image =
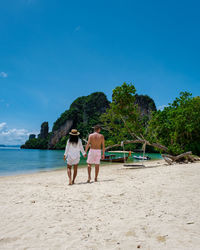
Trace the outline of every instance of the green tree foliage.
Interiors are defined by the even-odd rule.
[[[54,149],[65,149],[66,143],[69,137],[70,136],[65,136],[63,137],[62,137],[60,141],[54,146]]]
[[[109,145],[114,144],[126,139],[132,139],[130,135],[129,130],[139,133],[143,133],[146,122],[147,123],[151,109],[156,109],[154,102],[150,97],[146,96],[137,95],[135,88],[132,84],[128,84],[124,83],[123,85],[118,87],[113,90],[112,103],[109,103],[105,94],[101,92],[96,92],[90,95],[77,98],[71,105],[69,109],[64,112],[55,122],[53,126],[52,133],[48,133],[48,122],[44,122],[41,126],[40,134],[37,139],[27,141],[22,147],[27,148],[48,148],[48,141],[54,131],[62,130],[62,126],[69,120],[73,121],[72,128],[77,128],[81,134],[81,138],[87,138],[88,134],[93,131],[92,127],[97,124],[103,122],[108,129],[102,131],[106,139],[106,144]],[[68,136],[66,135],[59,140],[56,144],[50,147],[56,149],[64,149],[65,147]],[[126,127],[124,124],[125,121]],[[45,139],[47,140],[40,140]]]
[[[109,102],[105,94],[101,92],[95,92],[90,95],[77,98],[71,105],[70,108],[63,113],[61,115],[55,122],[53,126],[52,132],[61,129],[62,125],[63,125],[69,120],[73,121],[72,128],[78,129],[81,134],[81,138],[86,138],[91,131],[93,130],[92,127],[100,122],[100,117],[102,113],[104,113],[109,106]],[[48,133],[48,122],[43,122],[41,128],[40,135],[36,138],[27,141],[21,148],[40,148],[38,149],[48,148],[48,141],[52,133]],[[67,135],[60,139],[58,143],[52,148],[56,149],[64,149],[66,144]]]
[[[190,93],[186,92],[181,92],[180,97],[176,98],[174,102],[168,106],[163,109],[165,110],[154,112],[154,113],[149,123],[148,132],[148,137],[150,141],[154,142],[158,142],[168,147],[170,151],[170,153],[176,155],[187,151],[191,151],[195,154],[200,154],[200,101],[200,97],[196,97],[192,98]]]
[[[21,146],[21,148],[32,149],[47,149],[48,147],[48,139],[38,138],[32,138],[34,139],[27,140],[24,145]]]
[[[106,143],[107,145],[114,144],[127,139],[131,139],[130,131],[131,131],[137,134],[140,134],[144,132],[144,127],[142,123],[141,113],[136,102],[136,90],[133,84],[128,84],[125,82],[120,86],[116,87],[113,91],[112,100],[112,104],[111,102],[110,107],[101,117],[101,121],[109,132],[110,136]]]
[[[21,145],[21,148],[32,149],[48,149],[48,143],[51,133],[48,133],[48,122],[43,122],[41,125],[40,135],[39,133],[38,138],[35,138],[35,135],[29,136],[29,138],[25,143],[24,145]]]

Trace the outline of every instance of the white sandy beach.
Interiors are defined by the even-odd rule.
[[[196,250],[200,249],[200,201],[199,197],[200,183],[200,163],[167,166],[161,161],[147,162],[148,167],[136,169],[124,168],[122,164],[105,166],[101,167],[99,177],[99,182],[86,185],[87,175],[86,168],[79,169],[76,184],[72,186],[68,186],[67,174],[64,170],[0,178],[0,232],[0,249],[46,249],[77,249],[81,250],[88,249],[145,249]],[[94,177],[94,168],[92,172]]]

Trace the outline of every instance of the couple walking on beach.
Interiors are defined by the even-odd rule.
[[[87,158],[88,170],[88,178],[87,182],[90,183],[91,179],[91,168],[94,163],[95,167],[95,176],[94,181],[97,181],[99,171],[100,159],[104,159],[105,157],[105,142],[104,137],[101,133],[100,135],[101,128],[98,124],[94,127],[94,131],[91,135],[90,133],[87,144],[84,151],[81,139],[80,140],[79,135],[80,133],[75,129],[71,130],[69,139],[67,142],[64,155],[64,160],[68,161],[67,162],[67,172],[69,179],[69,185],[70,185],[74,184],[76,176],[77,176],[77,170],[80,159],[80,151],[84,157]],[[72,166],[74,166],[73,177],[72,179]],[[90,147],[90,149],[87,157],[87,152]],[[102,156],[101,153],[101,149],[102,151]]]

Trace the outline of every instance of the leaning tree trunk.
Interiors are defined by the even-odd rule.
[[[168,151],[168,148],[158,143],[152,143],[152,144],[146,140],[144,139],[138,139],[134,140],[127,140],[122,142],[125,144],[129,144],[134,143],[145,144],[153,147],[156,148],[160,149],[166,152]],[[106,150],[107,151],[112,148],[114,147],[118,147],[122,145],[120,144],[116,144],[106,147],[105,151]]]

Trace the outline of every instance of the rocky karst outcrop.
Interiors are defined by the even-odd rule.
[[[48,122],[42,122],[40,133],[37,138],[31,136],[22,147],[23,148],[63,149],[66,143],[67,137],[71,129],[74,128],[78,129],[81,134],[81,138],[87,138],[87,135],[93,130],[92,127],[100,122],[100,117],[106,110],[109,106],[109,102],[105,94],[101,92],[96,92],[87,96],[83,96],[78,98],[71,104],[69,109],[62,113],[60,117],[54,122],[52,132],[49,133],[49,129]],[[149,117],[151,112],[157,110],[154,101],[149,96],[143,95],[136,95],[136,102],[143,116]]]
[[[50,149],[63,147],[59,142],[64,136],[68,135],[68,134],[72,127],[78,129],[81,134],[82,138],[87,136],[90,131],[91,133],[92,126],[99,123],[99,119],[102,113],[104,113],[109,106],[109,102],[105,94],[101,92],[96,92],[87,96],[83,96],[76,99],[70,106],[69,110],[66,110],[55,122],[53,126],[52,133],[50,137],[49,144]],[[56,144],[59,143],[59,145]]]
[[[30,134],[29,136],[29,140],[37,138],[36,137],[36,135],[34,134]]]
[[[73,120],[68,120],[62,125],[61,126],[61,127],[53,132],[52,133],[49,139],[48,148],[50,149],[54,149],[54,146],[58,143],[60,139],[68,134],[71,129],[73,124]]]
[[[43,122],[41,125],[40,134],[37,136],[43,139],[46,139],[48,137],[49,129],[48,122]]]
[[[138,106],[140,111],[143,116],[145,115],[150,116],[150,115],[152,111],[156,111],[157,110],[156,107],[154,100],[147,95],[140,95],[136,94],[136,100],[135,102]]]
[[[29,135],[29,139],[26,141],[24,145],[21,145],[21,148],[28,149],[46,149],[48,148],[49,130],[48,122],[43,122],[41,125],[40,133],[36,139],[36,134],[31,134]]]

